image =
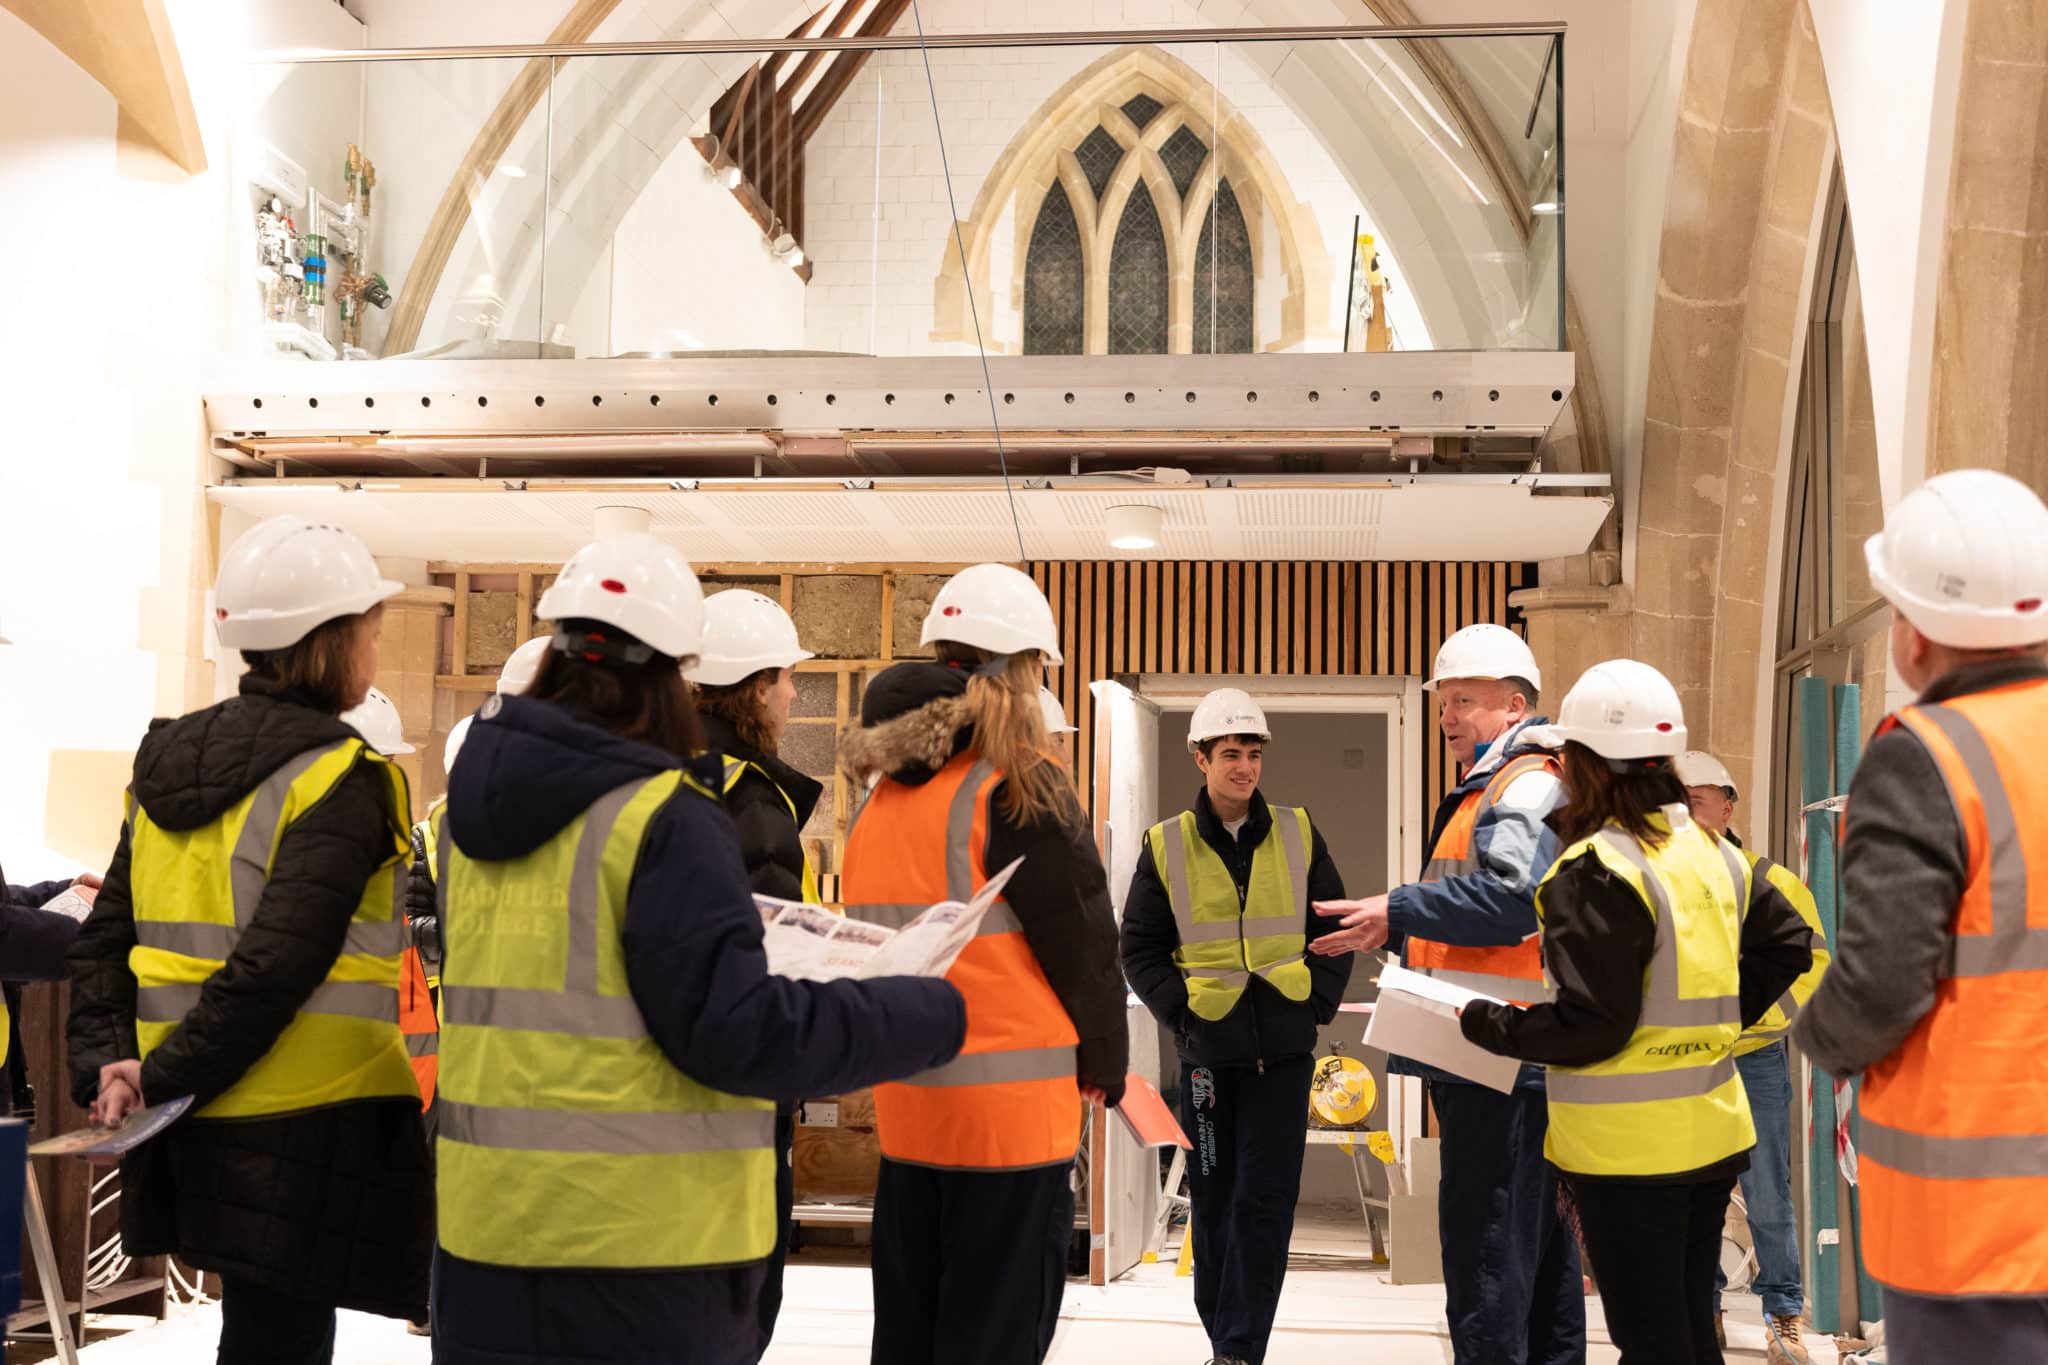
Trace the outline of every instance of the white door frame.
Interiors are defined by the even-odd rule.
[[[1430,722],[1419,676],[1230,675],[1150,673],[1136,676],[1133,690],[1157,704],[1163,713],[1189,713],[1210,690],[1235,686],[1251,694],[1265,711],[1284,712],[1386,714],[1393,731],[1389,748],[1400,756],[1390,765],[1387,886],[1397,886],[1413,879],[1422,866],[1423,816],[1422,807],[1423,749]],[[1421,1081],[1411,1077],[1389,1077],[1388,1127],[1404,1168],[1412,1138],[1422,1136],[1424,1106]],[[1184,745],[1185,732],[1162,721],[1160,743]]]

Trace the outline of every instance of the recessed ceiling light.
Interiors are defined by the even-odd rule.
[[[1107,508],[1105,516],[1109,545],[1118,550],[1144,550],[1156,548],[1163,532],[1163,508],[1152,505],[1120,505]]]

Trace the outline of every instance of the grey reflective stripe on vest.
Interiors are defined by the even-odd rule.
[[[1641,1025],[1665,1028],[1681,1028],[1741,1023],[1740,994],[1687,998],[1680,994],[1680,968],[1676,929],[1667,892],[1637,841],[1622,831],[1607,827],[1598,836],[1635,866],[1655,907],[1655,938],[1640,1018]],[[1742,868],[1729,846],[1717,843],[1734,883],[1735,904],[1747,906],[1742,893]]]
[[[921,904],[899,903],[862,903],[846,907],[852,917],[862,922],[899,930],[931,908]],[[1013,910],[1005,901],[999,900],[990,905],[977,929],[976,937],[1007,933],[1021,932],[1022,927]]]
[[[1076,1050],[1072,1045],[1048,1048],[1020,1049],[961,1055],[953,1061],[906,1079],[904,1084],[920,1087],[948,1087],[1064,1079],[1076,1076]]]
[[[947,898],[964,903],[974,895],[972,864],[974,851],[971,847],[973,821],[979,799],[978,793],[982,783],[996,772],[992,764],[977,760],[954,792],[949,809],[946,840]]]
[[[408,1055],[412,1057],[436,1056],[438,1052],[438,1031],[404,1035]]]
[[[567,899],[567,951],[562,989],[466,986],[444,980],[442,1000],[446,1024],[546,1032],[582,1037],[645,1038],[646,1024],[630,995],[604,996],[598,991],[603,853],[621,812],[652,778],[628,783],[601,796],[588,808],[573,860]]]
[[[1617,1104],[1650,1102],[1697,1097],[1711,1093],[1737,1076],[1734,1057],[1726,1055],[1712,1064],[1628,1074],[1583,1074],[1552,1069],[1545,1080],[1550,1101],[1574,1104]]]
[[[133,922],[137,945],[201,959],[223,961],[230,955],[238,938],[238,930],[232,925],[215,923],[177,922],[138,919]]]
[[[1471,874],[1479,870],[1480,864],[1476,856],[1469,852],[1465,855],[1457,858],[1433,857],[1425,865],[1419,878],[1424,883],[1440,881]]]
[[[1941,974],[1946,977],[1980,977],[2015,972],[2048,970],[2048,928],[2028,927],[2029,872],[2016,816],[1993,757],[1974,723],[1965,714],[1937,703],[1916,709],[1954,746],[1976,788],[1984,817],[1992,928],[1989,934],[1951,935]]]
[[[488,1027],[574,1035],[580,1037],[634,1040],[648,1036],[645,1021],[632,997],[578,996],[553,989],[458,986],[447,983],[444,977],[442,1000],[443,1023],[449,1026]]]
[[[396,1024],[398,1019],[398,997],[395,988],[372,982],[328,982],[316,987],[298,1012],[346,1016]],[[144,1022],[175,1023],[182,1020],[199,1002],[203,985],[196,983],[142,987],[137,992],[137,1019]]]
[[[2048,1133],[1961,1137],[1915,1134],[1877,1123],[1866,1114],[1861,1116],[1856,1143],[1862,1156],[1903,1174],[1930,1179],[2023,1179],[2048,1178]]]
[[[341,746],[333,745],[299,754],[271,775],[256,790],[231,857],[230,879],[235,925],[244,928],[252,921],[270,876],[270,860],[287,796],[292,785],[322,758]]]
[[[1446,983],[1503,999],[1533,1003],[1552,1003],[1556,997],[1555,989],[1544,981],[1486,973],[1444,968],[1424,967],[1409,969]]]
[[[767,1148],[773,1145],[774,1115],[772,1109],[716,1112],[636,1112],[616,1113],[479,1106],[454,1101],[442,1096],[436,1106],[441,1138],[469,1145],[510,1150],[636,1155],[670,1155]]]
[[[1193,900],[1188,875],[1185,825],[1182,819],[1173,820],[1162,842],[1167,856],[1166,881],[1170,904],[1182,944],[1201,943],[1305,933],[1308,861],[1299,817],[1292,808],[1270,808],[1277,812],[1272,818],[1290,890],[1291,908],[1287,914],[1255,916],[1245,914],[1242,906],[1237,919],[1196,921],[1193,914]],[[1239,984],[1248,977],[1245,972],[1232,973],[1200,968],[1182,968],[1185,974],[1229,982],[1234,974]],[[1261,976],[1276,968],[1302,959],[1302,954],[1260,968]]]

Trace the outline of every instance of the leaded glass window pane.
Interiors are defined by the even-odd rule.
[[[1099,198],[1123,156],[1123,148],[1107,130],[1098,125],[1076,149],[1075,155],[1095,195]]]
[[[1108,352],[1112,354],[1165,354],[1168,348],[1168,300],[1169,282],[1165,241],[1161,221],[1149,190],[1141,183],[1134,188],[1114,237],[1109,282]]]
[[[1146,94],[1140,93],[1121,106],[1122,111],[1138,129],[1142,130],[1164,107],[1159,101]]]
[[[1184,197],[1208,155],[1207,145],[1184,124],[1161,146],[1160,153],[1178,192]]]
[[[1227,179],[1219,182],[1212,211],[1206,215],[1198,244],[1194,279],[1192,352],[1198,354],[1243,354],[1255,349],[1254,268],[1249,232],[1239,204]]]
[[[1041,204],[1026,253],[1023,334],[1025,354],[1079,355],[1083,351],[1086,284],[1078,222],[1063,185],[1055,180]]]

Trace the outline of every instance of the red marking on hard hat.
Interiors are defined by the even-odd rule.
[[[961,614],[961,608],[953,605],[948,605],[942,609],[942,616],[951,617]]]
[[[2043,599],[2036,597],[2029,597],[2015,603],[2015,610],[2025,615],[2039,610],[2043,604]]]
[[[222,620],[228,619],[229,614],[229,610],[222,608],[216,608],[217,619]]]
[[[604,591],[616,594],[625,594],[628,590],[624,583],[615,579],[606,579],[601,581],[600,586]]]
[[[1655,727],[1658,732],[1663,733],[1671,732],[1674,728],[1673,723],[1668,722],[1659,722]]]

